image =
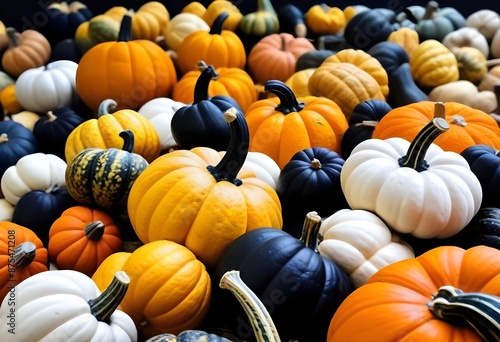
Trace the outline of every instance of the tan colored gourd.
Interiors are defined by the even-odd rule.
[[[464,104],[472,108],[481,110],[487,113],[491,113],[498,107],[496,95],[493,91],[486,90],[484,91],[479,91],[475,85],[469,81],[464,80],[460,80],[455,82],[451,82],[434,88],[429,94],[429,100],[439,102],[455,102]]]
[[[500,65],[499,65],[492,67],[484,76],[481,80],[477,88],[481,91],[488,90],[493,91],[495,85],[500,85]]]
[[[466,20],[466,26],[476,28],[487,40],[491,40],[497,31],[500,30],[500,16],[497,12],[490,9],[481,9],[469,15]]]
[[[488,58],[489,54],[489,44],[486,38],[476,28],[470,27],[463,27],[458,29],[447,34],[444,38],[442,42],[448,49],[454,53],[462,47],[473,47],[477,49],[482,53],[485,58]]]

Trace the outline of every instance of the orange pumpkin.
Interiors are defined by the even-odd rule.
[[[220,67],[215,70],[218,76],[209,83],[208,92],[208,96],[224,95],[233,98],[238,104],[244,112],[251,104],[257,100],[258,94],[253,81],[245,70],[238,68],[234,68]],[[194,89],[203,69],[206,68],[206,63],[202,62],[199,67],[200,70],[194,71],[190,71],[183,76],[175,85],[172,98],[176,101],[184,103],[192,103],[194,99]]]
[[[122,242],[120,236],[120,230],[110,215],[103,211],[98,209],[82,206],[74,206],[64,211],[59,218],[55,220],[50,229],[49,236],[48,252],[51,259],[59,269],[72,269],[83,273],[90,277],[96,271],[98,267],[108,256],[121,250],[122,246]]]
[[[466,250],[452,246],[443,246],[431,250],[416,258],[406,259],[389,265],[377,272],[362,286],[345,299],[336,312],[330,324],[327,341],[370,341],[375,342],[396,341],[478,342],[484,340],[470,327],[450,324],[432,313],[433,297],[442,286],[452,286],[466,292],[479,292],[500,297],[500,250],[485,246],[479,246]]]
[[[261,152],[272,158],[281,169],[288,163],[294,154],[304,149],[312,147],[323,147],[328,148],[340,154],[340,150],[342,137],[348,126],[346,118],[336,103],[324,97],[309,96],[296,98],[291,89],[282,82],[273,80],[266,82],[265,90],[278,96],[267,99],[259,100],[249,107],[246,115],[250,136],[250,151]]]
[[[33,231],[25,227],[11,222],[1,221],[0,226],[0,297],[3,298],[12,290],[12,288],[25,279],[35,274],[48,270],[48,253],[42,242]],[[16,299],[15,292],[11,292],[14,303]]]
[[[15,84],[7,85],[3,90],[0,91],[0,102],[5,112],[12,114],[15,114],[20,112],[24,109],[17,99],[16,95],[16,91]]]
[[[495,121],[491,116],[480,110],[474,109],[466,105],[454,102],[448,102],[444,103],[444,113],[435,113],[435,102],[429,101],[421,101],[407,105],[395,108],[385,115],[377,124],[372,134],[372,138],[383,139],[394,137],[399,137],[407,140],[412,141],[420,130],[435,116],[440,116],[446,119],[450,127],[446,132],[437,137],[434,142],[444,150],[460,153],[468,147],[477,144],[484,144],[500,150],[500,129]]]
[[[297,59],[306,52],[315,50],[314,46],[308,39],[300,37],[295,37],[291,34],[287,33],[275,33],[266,36],[257,42],[251,50],[248,56],[248,67],[250,72],[256,83],[264,84],[267,80],[279,80],[285,82],[295,71]]]
[[[218,16],[211,27],[210,31],[198,30],[189,34],[181,43],[177,52],[177,56],[178,66],[182,74],[192,70],[196,70],[199,60],[205,61],[208,65],[212,65],[216,68],[221,67],[234,67],[243,69],[246,64],[246,54],[244,46],[240,38],[232,31],[223,29],[223,22],[228,18],[228,14],[224,12]]]
[[[156,97],[169,97],[177,80],[176,70],[172,61],[168,54],[155,43],[148,40],[131,40],[130,31],[131,19],[130,15],[124,15],[122,22],[118,42],[106,42],[95,45],[83,55],[79,63],[76,74],[76,86],[78,94],[85,104],[95,112],[104,99],[114,99],[118,104],[118,109],[127,108],[137,110],[145,103]]]

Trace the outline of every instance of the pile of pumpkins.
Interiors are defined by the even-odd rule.
[[[243,14],[233,1],[216,0],[207,5],[192,1],[173,16],[161,2],[151,1],[134,10],[116,6],[97,16],[81,1],[48,3],[49,22],[42,27],[19,32],[0,23],[0,100],[2,116],[0,123],[0,298],[0,340],[153,341],[199,340],[222,341],[373,341],[412,340],[495,341],[500,339],[500,13],[485,8],[465,17],[455,9],[430,1],[426,7],[414,5],[396,10],[354,4],[343,9],[322,4],[312,5],[305,13],[291,3],[275,10],[270,0],[257,0],[257,11]]]

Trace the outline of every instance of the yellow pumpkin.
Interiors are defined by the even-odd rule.
[[[310,92],[308,85],[310,78],[316,69],[317,68],[308,68],[296,72],[289,78],[286,80],[285,84],[292,90],[296,97],[303,97],[312,95]]]
[[[314,33],[318,35],[334,34],[338,33],[344,29],[346,25],[346,18],[342,9],[335,7],[329,6],[323,3],[311,6],[305,13],[305,21],[308,28]]]
[[[459,72],[459,80],[466,80],[471,82],[477,84],[481,81],[488,71],[487,61],[481,51],[476,48],[464,46],[456,49],[454,53],[457,60]]]
[[[216,0],[210,2],[202,18],[204,19],[207,24],[211,27],[214,23],[218,16],[224,12],[228,14],[228,18],[224,22],[222,28],[228,30],[235,32],[241,20],[242,20],[243,16],[239,9],[232,1],[222,0]]]
[[[387,41],[396,43],[402,47],[407,53],[409,57],[411,54],[420,43],[419,38],[417,31],[411,28],[406,27],[402,27],[392,32],[387,39]]]
[[[0,102],[4,110],[4,112],[12,114],[18,113],[22,111],[23,109],[22,105],[21,105],[17,99],[16,94],[15,84],[13,84],[6,86],[0,93]]]

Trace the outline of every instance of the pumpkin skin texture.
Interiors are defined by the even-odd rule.
[[[121,251],[122,247],[122,242],[120,238],[120,230],[113,220],[111,216],[101,210],[82,206],[76,206],[65,210],[59,218],[54,221],[49,231],[49,238],[48,251],[51,259],[59,269],[70,269],[81,272],[91,277],[101,263],[111,254]]]
[[[499,149],[500,147],[500,129],[493,118],[480,110],[474,109],[466,105],[455,102],[444,102],[444,117],[449,124],[450,128],[444,133],[436,138],[435,143],[444,150],[459,153],[471,146],[478,144],[484,144]],[[430,120],[434,117],[435,102],[429,101],[422,101],[400,107],[396,107],[384,116],[376,126],[371,137],[378,139],[387,139],[391,137],[399,137],[407,140],[412,141],[420,130]]]
[[[306,148],[315,147],[324,147],[340,153],[342,135],[348,127],[347,120],[336,103],[324,97],[309,96],[296,98],[294,94],[286,84],[280,81],[274,80],[266,82],[265,90],[278,96],[257,101],[250,106],[246,113],[246,119],[248,123],[250,135],[250,151],[260,152],[268,155],[278,164],[281,170],[288,163],[294,154]]]
[[[130,40],[130,16],[126,15],[122,24],[121,33],[118,41],[104,42],[93,47],[84,54],[78,64],[75,81],[78,93],[83,102],[95,112],[104,99],[114,99],[117,103],[117,109],[127,108],[137,110],[145,103],[154,98],[164,96],[170,96],[177,78],[174,64],[168,54],[154,42],[144,39]]]
[[[294,340],[303,340],[320,341],[325,340],[328,323],[336,309],[342,301],[351,291],[351,285],[345,273],[332,261],[321,256],[299,240],[283,231],[267,228],[261,228],[251,231],[241,236],[230,245],[217,265],[215,278],[217,282],[227,270],[239,270],[242,279],[261,301],[265,303],[283,341]],[[234,306],[235,302],[226,294],[219,296],[220,303],[224,303],[224,312],[219,314],[227,324],[241,327],[243,323],[236,317],[245,317],[241,309]],[[306,336],[304,329],[303,323],[308,327]]]
[[[197,147],[190,150],[177,150],[159,157],[138,177],[131,190],[127,206],[131,224],[140,240],[144,243],[165,239],[185,245],[209,268],[213,268],[220,256],[232,240],[250,230],[264,226],[281,229],[282,225],[281,205],[274,189],[264,181],[257,178],[252,174],[241,175],[241,179],[236,178],[246,159],[248,142],[248,130],[243,113],[236,111],[235,116],[228,110],[225,115],[227,120],[231,120],[231,138],[228,149],[222,158],[216,150],[205,147]]]
[[[127,290],[129,279],[126,274],[120,273],[109,287],[113,290],[102,295],[93,280],[82,273],[71,270],[53,270],[36,274],[24,281],[16,287],[16,319],[16,337],[23,341],[28,341],[33,339],[62,340],[125,342],[137,342],[137,331],[131,318],[121,310],[116,310],[123,295]],[[0,321],[1,325],[7,325],[9,308],[7,298],[5,298],[0,308],[2,315]],[[3,329],[0,333],[0,339],[7,341],[10,337],[7,329]],[[37,312],[43,312],[43,318],[31,316]]]
[[[344,30],[344,36],[347,43],[357,49],[360,49],[366,51],[379,42],[386,41],[389,36],[393,31],[392,26],[385,16],[380,14],[380,10],[372,10],[368,11],[363,11],[356,14],[348,21]]]
[[[35,137],[31,131],[19,123],[12,121],[0,121],[0,175],[3,175],[7,168],[16,164],[19,159],[26,155],[38,152],[38,145]]]
[[[187,13],[183,12],[176,15],[170,20],[166,27],[165,34],[166,43],[169,49],[177,52],[181,43],[189,34],[198,30],[203,30],[207,32],[210,30],[210,26],[200,17],[192,13]]]
[[[48,38],[52,45],[64,39],[71,38],[73,37],[78,26],[84,22],[90,20],[94,15],[92,11],[84,4],[78,1],[73,1],[68,4],[66,2],[58,3],[54,2],[47,6],[48,21],[44,28],[44,35]]]
[[[33,231],[23,226],[10,222],[0,221],[0,264],[3,265],[0,274],[0,295],[2,299],[8,294],[12,287],[33,275],[48,270],[48,253],[42,242]],[[13,252],[20,259],[17,263],[10,259]],[[21,244],[26,247],[19,247],[17,251],[14,250]]]
[[[328,341],[390,341],[401,340],[457,342],[482,341],[479,335],[470,327],[459,327],[445,322],[435,317],[428,308],[426,304],[442,285],[450,285],[467,292],[480,292],[500,296],[499,276],[500,268],[500,252],[490,247],[480,246],[465,250],[458,247],[443,246],[434,249],[414,259],[407,259],[391,264],[374,274],[365,285],[354,291],[341,305],[333,317],[328,332]],[[365,324],[362,330],[358,325],[361,319]]]
[[[436,136],[446,131],[450,127],[443,118],[435,118],[426,125],[411,142],[401,138],[373,139],[366,140],[357,145],[345,162],[341,174],[341,185],[351,209],[361,209],[373,212],[385,221],[389,228],[401,233],[409,233],[419,238],[446,238],[456,234],[467,225],[479,209],[482,198],[481,185],[464,158],[457,153],[444,151],[438,145],[431,143]]]
[[[100,289],[107,287],[112,277],[114,269],[119,269],[126,272],[130,278],[130,287],[121,303],[121,309],[133,319],[141,336],[147,339],[159,334],[168,332],[177,334],[187,329],[193,329],[204,319],[208,311],[212,291],[210,277],[204,265],[185,247],[170,241],[161,240],[142,245],[132,253],[122,253],[116,258],[114,253],[104,261],[92,277]],[[108,265],[108,258],[112,261],[112,265]]]
[[[467,161],[472,171],[478,178],[481,184],[483,192],[483,197],[481,207],[495,207],[500,208],[500,199],[498,195],[498,191],[500,188],[500,154],[499,150],[483,144],[476,144],[465,149],[461,154]]]

